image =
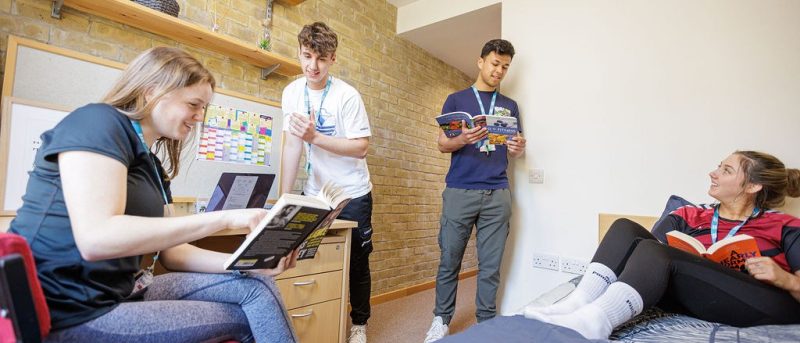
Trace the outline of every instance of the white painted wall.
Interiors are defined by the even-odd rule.
[[[444,0],[419,0],[404,5],[398,6],[397,15],[397,33],[399,34],[416,29],[448,19],[495,4],[500,3],[502,0],[460,0],[456,1]]]
[[[531,268],[532,252],[552,253],[590,260],[597,245],[597,215],[601,212],[659,215],[669,194],[678,194],[698,202],[709,202],[707,173],[736,148],[767,151],[781,158],[790,168],[800,166],[800,1],[649,0],[582,1],[578,0],[503,0],[502,5],[502,35],[516,46],[517,55],[501,90],[519,102],[528,143],[527,156],[513,165],[515,207],[503,274],[503,286],[498,303],[502,314],[509,314],[571,275]],[[544,185],[527,184],[526,170],[533,167],[546,169]],[[786,211],[800,215],[800,201],[793,200]]]

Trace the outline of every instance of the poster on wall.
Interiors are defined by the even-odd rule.
[[[272,116],[212,104],[208,104],[197,151],[197,160],[217,161],[249,165],[257,165],[268,166],[272,149],[272,133],[273,120]]]
[[[5,173],[0,190],[2,194],[2,211],[16,211],[22,204],[22,198],[27,184],[29,172],[33,169],[35,156],[41,144],[40,135],[46,131],[54,127],[68,114],[68,110],[51,105],[13,98],[9,98],[4,102],[2,123],[3,129],[2,136],[7,138],[1,139],[0,154],[4,159],[0,165]]]

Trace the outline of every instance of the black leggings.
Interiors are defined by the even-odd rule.
[[[651,233],[638,224],[626,219],[620,219],[613,223],[600,245],[592,261],[606,265],[618,275],[618,280],[631,286],[642,296],[645,309],[655,306],[667,311],[684,314],[704,320],[740,327],[774,324],[800,324],[800,303],[786,291],[757,280],[747,273],[740,272],[660,243]]]

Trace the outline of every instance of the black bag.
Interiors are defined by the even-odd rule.
[[[179,5],[176,0],[131,0],[137,3],[143,5],[150,8],[170,15],[175,17],[179,17],[178,16],[180,9]]]

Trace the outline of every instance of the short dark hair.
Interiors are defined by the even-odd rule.
[[[305,46],[320,55],[323,56],[331,55],[336,52],[338,44],[338,38],[335,32],[323,22],[316,22],[304,26],[298,35],[298,42],[301,47]]]
[[[509,41],[501,39],[494,39],[489,41],[483,46],[480,57],[484,58],[492,52],[494,52],[498,55],[508,55],[513,59],[515,52],[513,45]]]

